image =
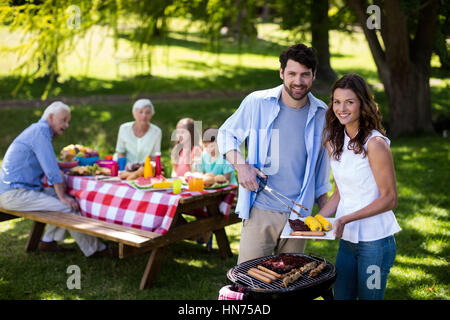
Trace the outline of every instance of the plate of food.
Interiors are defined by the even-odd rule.
[[[138,190],[147,191],[172,191],[173,185],[173,184],[172,180],[164,180],[157,178],[145,178],[141,177],[134,180],[130,180],[126,181],[130,186]],[[180,187],[185,189],[188,187],[183,185]]]
[[[226,187],[230,185],[230,182],[227,181],[223,183],[215,183],[207,187],[206,185],[204,188],[206,190],[211,190],[218,189]]]
[[[87,176],[106,175],[111,175],[111,173],[110,169],[106,168],[99,167],[97,164],[95,164],[91,166],[77,166],[70,169],[67,172],[68,175],[81,176]]]
[[[334,240],[335,238],[333,229],[334,225],[335,218],[324,218],[320,215],[317,215],[304,218],[295,219],[293,220],[289,219],[284,228],[281,235],[281,238],[316,239],[330,240]]]

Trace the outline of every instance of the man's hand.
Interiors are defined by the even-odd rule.
[[[238,179],[239,183],[246,189],[252,191],[258,190],[259,184],[256,178],[257,175],[263,178],[267,177],[259,170],[253,166],[248,164],[237,165]]]
[[[237,150],[230,150],[226,155],[226,159],[232,164],[237,171],[239,184],[246,189],[250,191],[255,191],[259,186],[256,176],[258,175],[263,178],[267,177],[259,170],[253,166],[248,164],[242,156]]]
[[[64,184],[60,183],[61,184],[54,184],[54,189],[60,201],[64,203],[66,205],[73,211],[79,211],[79,206],[76,200],[66,194],[64,188]]]
[[[80,211],[79,205],[78,204],[76,200],[68,196],[66,196],[62,198],[61,201],[71,209],[71,211]]]

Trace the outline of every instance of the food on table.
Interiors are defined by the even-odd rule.
[[[216,175],[215,178],[215,182],[219,184],[223,184],[223,183],[227,182],[227,180],[225,176],[223,175]]]
[[[153,183],[153,188],[158,189],[165,189],[172,188],[172,182],[170,181],[160,181],[162,182],[157,182]]]
[[[318,275],[325,269],[326,265],[326,261],[323,261],[321,264],[314,269],[310,271],[309,276],[312,277],[316,277]]]
[[[290,226],[293,231],[310,231],[310,229],[304,222],[299,219],[295,219],[295,220],[288,219]]]
[[[129,171],[123,171],[119,173],[119,176],[121,180],[127,180],[128,176],[132,173]]]
[[[332,230],[332,225],[327,219],[320,215],[318,213],[315,217],[319,222],[321,225],[323,230],[328,231]]]
[[[63,148],[60,153],[60,158],[64,161],[72,161],[74,157],[82,158],[91,157],[98,157],[99,153],[94,149],[78,144],[72,144]]]
[[[67,173],[70,175],[84,176],[103,175],[110,175],[112,171],[108,168],[100,167],[96,164],[95,164],[91,166],[77,166],[70,169]]]
[[[138,185],[140,187],[150,187],[153,183],[152,178],[138,177],[135,181],[136,185]]]
[[[182,178],[182,180],[183,178],[185,183],[189,183],[189,181],[193,178],[201,178],[203,181],[203,186],[206,188],[219,188],[223,185],[227,183],[228,183],[228,181],[224,175],[215,175],[214,173],[208,172],[210,173],[205,173],[191,172],[187,171]]]
[[[126,180],[134,180],[140,177],[143,177],[144,175],[144,166],[140,166],[136,171],[130,172],[130,173],[126,178]]]
[[[212,187],[210,186],[214,185],[215,181],[214,176],[208,175],[205,174],[203,178],[203,183],[205,187]]]
[[[313,216],[309,216],[305,218],[305,222],[310,229],[315,232],[320,231],[322,231],[322,226],[318,220],[314,217]]]

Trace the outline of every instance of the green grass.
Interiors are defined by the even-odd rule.
[[[66,144],[78,143],[95,147],[103,155],[114,152],[119,124],[131,120],[131,106],[135,95],[146,93],[151,99],[153,94],[181,92],[234,90],[244,92],[271,87],[280,83],[278,72],[278,55],[282,48],[292,42],[288,34],[273,24],[260,25],[260,39],[238,46],[231,42],[224,41],[220,54],[210,51],[205,41],[196,31],[180,27],[155,45],[151,77],[142,74],[147,71],[125,63],[117,68],[114,58],[130,56],[131,45],[125,33],[121,38],[119,52],[115,53],[110,37],[98,42],[104,30],[100,28],[92,37],[97,46],[92,48],[90,62],[83,54],[88,46],[85,41],[61,64],[62,72],[60,82],[50,91],[49,96],[74,96],[125,95],[130,97],[130,103],[73,105],[71,126],[54,144],[56,154]],[[152,289],[143,291],[137,290],[148,256],[144,255],[120,260],[84,258],[80,251],[64,255],[35,253],[25,254],[23,250],[31,224],[29,220],[18,219],[0,223],[0,299],[217,299],[219,289],[226,283],[226,272],[236,264],[240,234],[240,223],[226,228],[234,256],[223,261],[219,257],[216,243],[213,253],[191,241],[178,242],[169,247],[156,283]],[[448,193],[450,140],[437,136],[412,136],[394,139],[391,146],[395,162],[399,201],[395,214],[403,230],[396,236],[398,249],[396,261],[389,277],[385,299],[449,299],[449,210],[450,206]],[[169,167],[170,137],[178,119],[188,116],[202,121],[203,127],[219,125],[240,105],[241,97],[229,98],[188,99],[178,100],[160,99],[154,101],[156,113],[152,121],[163,129],[162,160]],[[368,48],[361,34],[350,36],[334,32],[331,36],[331,64],[339,75],[355,71],[364,76],[373,88],[384,117],[388,116],[385,94],[379,85],[378,75]],[[0,108],[0,163],[9,144],[23,129],[38,120],[43,110],[42,108]],[[448,97],[449,80],[435,73],[431,84],[434,121],[449,118]],[[10,66],[14,64],[14,54],[4,54],[0,60],[0,99],[12,99],[11,92],[18,81],[17,74],[11,74]],[[337,241],[309,241],[306,251],[334,261],[338,245]],[[36,80],[25,84],[15,98],[31,99],[41,97],[46,82]],[[67,266],[74,264],[81,268],[81,290],[67,290]],[[0,27],[0,41],[14,46],[15,35],[9,35],[4,27]],[[328,93],[324,85],[317,96],[328,102]],[[76,248],[74,241],[69,238],[65,241]],[[438,66],[437,60],[433,58],[433,68]]]
[[[141,291],[137,289],[148,255],[129,258],[124,260],[90,259],[83,257],[80,251],[65,255],[57,255],[37,253],[25,254],[23,250],[31,224],[28,220],[19,219],[0,223],[0,299],[216,299],[220,288],[226,283],[226,271],[236,264],[239,242],[240,224],[227,227],[234,258],[220,260],[217,250],[212,253],[191,241],[185,241],[171,245],[168,249],[158,280],[151,290]],[[436,136],[417,136],[392,140],[392,150],[394,157],[399,196],[399,204],[395,212],[402,229],[397,235],[397,258],[389,278],[385,299],[449,299],[449,234],[450,226],[448,209],[450,205],[448,193],[450,141]],[[55,141],[55,151],[70,143],[83,143],[98,147],[102,154],[110,153],[114,148],[118,125],[130,119],[129,105],[108,106],[74,106],[71,126],[66,133]],[[202,121],[204,126],[219,125],[232,113],[239,103],[240,99],[198,100],[172,101],[158,104],[154,122],[163,128],[163,160],[168,165],[170,145],[169,137],[179,117],[189,116]],[[38,118],[38,109],[2,109],[0,124],[0,149],[3,154],[12,138],[30,123]],[[337,241],[309,241],[306,252],[313,253],[334,261],[338,245]],[[73,264],[79,265],[82,273],[81,290],[68,290],[66,286],[67,277],[66,268]],[[74,242],[68,237],[68,244]]]

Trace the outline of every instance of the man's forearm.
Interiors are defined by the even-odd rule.
[[[317,202],[319,209],[322,209],[326,203],[327,201],[327,193],[325,193],[323,194],[317,198]]]
[[[59,183],[61,184],[54,184],[53,186],[56,193],[58,197],[61,201],[66,197],[66,191],[63,183]]]
[[[239,167],[246,164],[246,162],[244,158],[242,157],[241,153],[236,150],[231,150],[226,153],[226,158],[233,166],[236,170],[239,170]]]

